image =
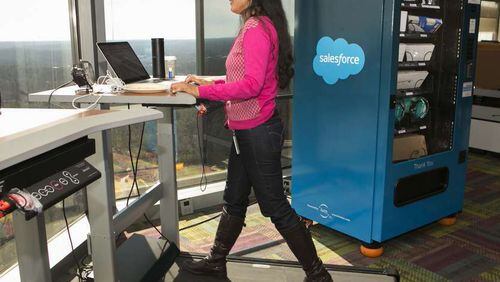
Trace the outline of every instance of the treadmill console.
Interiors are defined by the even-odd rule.
[[[45,210],[53,206],[101,177],[101,173],[86,161],[82,161],[54,174],[39,182],[22,190],[28,193],[36,199],[39,200]],[[37,215],[27,212],[26,215],[26,221]]]
[[[84,159],[95,153],[95,141],[86,137],[74,141],[45,153],[0,171],[0,218],[17,208],[24,212],[27,221],[39,213],[53,206],[101,177],[101,173]]]

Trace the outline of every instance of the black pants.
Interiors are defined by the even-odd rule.
[[[271,218],[277,229],[284,230],[292,227],[299,223],[300,219],[290,205],[284,193],[282,177],[281,154],[283,139],[284,127],[279,115],[275,114],[269,121],[255,128],[247,130],[239,130],[235,131],[241,153],[237,155],[234,142],[232,146],[229,161],[227,184],[224,193],[225,210],[231,215],[245,218],[246,213],[249,202],[249,196],[252,186],[263,216]]]

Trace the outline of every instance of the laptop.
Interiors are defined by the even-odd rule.
[[[125,84],[136,83],[159,83],[165,81],[165,79],[155,78],[151,78],[150,76],[134,51],[128,42],[102,42],[97,44],[99,49],[114,72]]]

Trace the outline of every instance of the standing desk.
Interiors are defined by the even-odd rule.
[[[19,164],[30,160],[64,145],[91,134],[123,126],[162,118],[162,113],[156,110],[140,108],[129,111],[72,110],[36,109],[3,109],[0,118],[0,172]],[[15,212],[13,216],[20,273],[22,281],[38,281],[47,282],[52,281],[48,256],[44,217],[43,213],[27,222],[21,213]],[[103,187],[102,179],[88,186],[89,200],[89,211],[92,215],[94,224],[107,219],[110,213],[103,212],[106,207],[98,207],[100,200],[95,198],[104,195],[110,195]],[[101,236],[105,238],[108,234],[104,234],[106,230],[101,230],[94,228],[92,236]],[[102,255],[109,259],[110,243],[108,249],[102,252]],[[104,247],[103,241],[96,243]],[[109,266],[108,271],[112,270],[113,266]],[[101,281],[110,281],[105,278]],[[26,175],[27,179],[32,175]],[[98,162],[96,166],[101,166]]]
[[[89,221],[91,228],[89,239],[93,262],[94,276],[97,281],[134,281],[135,278],[120,273],[127,272],[126,267],[122,266],[118,270],[116,256],[115,235],[123,231],[137,220],[142,217],[145,212],[157,202],[160,201],[160,209],[161,231],[169,240],[179,246],[178,211],[178,204],[175,163],[175,143],[173,122],[174,118],[174,107],[193,106],[197,99],[185,93],[178,93],[174,96],[167,92],[152,94],[139,94],[135,93],[117,94],[102,94],[99,104],[101,109],[109,109],[111,105],[120,104],[131,104],[154,105],[163,113],[163,119],[157,120],[157,143],[159,170],[159,182],[124,209],[114,215],[115,200],[114,191],[113,158],[111,147],[111,134],[109,130],[103,131],[96,139],[96,147],[100,147],[102,153],[97,155],[103,156],[99,160],[102,164],[99,168],[105,180],[102,184],[103,188],[87,191],[89,206]],[[75,95],[76,87],[66,87],[55,92],[52,97],[51,102],[70,103],[77,97],[82,95]],[[29,102],[47,102],[51,91],[45,91],[29,95]],[[78,100],[79,103],[93,103],[97,97],[88,97]],[[140,275],[145,274],[136,269],[135,274]],[[145,242],[150,245],[155,243]]]

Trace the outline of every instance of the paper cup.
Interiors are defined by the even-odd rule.
[[[165,62],[166,78],[171,80],[175,78],[176,72],[176,60],[177,60],[176,56],[166,56],[165,58]]]

